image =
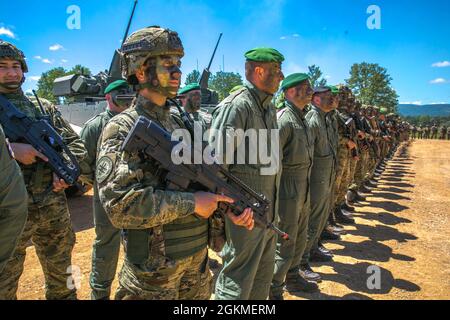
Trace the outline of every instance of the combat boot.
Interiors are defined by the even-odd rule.
[[[344,214],[340,208],[336,208],[335,215],[336,219],[338,222],[343,224],[346,225],[354,224],[355,222],[355,220],[350,216]]]
[[[328,262],[333,261],[333,256],[332,254],[328,254],[323,252],[318,249],[312,249],[310,253],[310,261],[313,262]]]
[[[356,191],[352,190],[348,190],[347,192],[346,199],[349,203],[353,203],[357,201],[356,198],[357,194]]]
[[[292,274],[292,275],[288,273],[286,277],[286,290],[289,292],[294,292],[298,291],[307,292],[309,293],[318,291],[318,287],[317,283],[312,281],[308,281],[304,278],[302,277],[300,273]]]
[[[300,276],[305,279],[305,280],[314,282],[319,283],[322,281],[320,274],[317,273],[313,271],[308,263],[300,265],[299,271],[298,271]]]
[[[269,300],[275,300],[273,301],[280,300],[284,300],[283,293],[272,293],[272,291],[270,291],[269,294]]]
[[[324,240],[332,240],[330,241],[336,240],[340,240],[340,235],[330,230],[328,226],[322,231],[320,238]]]
[[[328,225],[326,228],[328,231],[338,235],[342,235],[346,234],[346,230],[340,225],[336,223],[337,224],[332,225]]]
[[[354,207],[347,204],[347,202],[344,202],[341,206],[341,208],[349,212],[355,212],[355,208]]]

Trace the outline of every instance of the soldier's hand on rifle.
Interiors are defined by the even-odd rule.
[[[64,180],[59,178],[54,172],[53,174],[53,190],[54,192],[58,192],[63,190],[69,187],[69,186]]]
[[[13,149],[14,155],[16,160],[25,165],[30,165],[36,162],[36,158],[39,158],[46,162],[48,161],[48,158],[44,155],[38,151],[32,146],[30,144],[18,143],[10,143],[12,151]]]
[[[228,218],[236,225],[244,227],[248,230],[250,231],[253,229],[254,225],[253,212],[251,208],[246,208],[241,214],[237,216],[231,212],[231,210],[230,209],[227,213]]]
[[[357,147],[356,146],[356,145],[354,141],[350,140],[347,142],[347,146],[349,150],[351,150]]]
[[[207,192],[200,191],[194,193],[195,203],[195,213],[199,216],[206,219],[210,217],[214,212],[217,208],[219,202],[224,202],[233,203],[234,201],[233,199],[223,195],[220,195]]]

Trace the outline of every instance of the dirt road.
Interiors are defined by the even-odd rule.
[[[318,265],[313,265],[313,269],[321,273],[324,280],[320,285],[320,293],[311,294],[295,293],[285,295],[289,299],[450,299],[450,141],[430,141],[416,140],[404,154],[400,154],[390,162],[378,186],[362,205],[357,207],[356,226],[345,227],[349,232],[342,237],[342,241],[330,242],[325,245],[335,253],[334,262]],[[91,195],[70,200],[70,206],[77,235],[77,241],[73,256],[73,264],[79,267],[81,274],[81,286],[77,294],[80,299],[89,299],[89,277],[91,258],[91,249],[94,233],[90,210]],[[33,247],[31,245],[27,250],[24,274],[21,279],[18,295],[18,299],[44,299],[44,286],[43,275]]]

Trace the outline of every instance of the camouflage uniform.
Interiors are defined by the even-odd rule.
[[[241,300],[263,300],[268,298],[274,267],[276,235],[268,229],[256,228],[250,231],[233,224],[226,217],[225,227],[227,241],[221,254],[223,258],[223,268],[220,272],[216,283],[215,298],[222,300],[232,299]],[[270,130],[278,128],[275,109],[271,101],[273,95],[268,95],[249,83],[234,92],[221,102],[214,112],[211,128],[216,129],[224,135],[227,128],[240,129],[245,131],[249,129],[266,129]],[[258,158],[258,163],[249,165],[245,164],[237,164],[237,145],[235,145],[233,164],[228,165],[228,170],[256,191],[265,195],[270,202],[270,209],[266,220],[272,221],[276,219],[278,206],[277,201],[280,172],[276,172],[271,175],[261,175],[260,169],[265,167]],[[246,164],[248,163],[249,147],[246,142],[245,147]],[[271,151],[270,140],[270,132],[267,140],[269,144],[266,149]]]
[[[100,199],[113,225],[117,228],[123,229],[124,243],[126,258],[119,276],[119,286],[115,299],[209,299],[211,292],[211,277],[208,265],[207,245],[208,229],[208,221],[194,215],[194,197],[193,193],[168,190],[163,175],[156,162],[142,159],[138,153],[132,154],[120,150],[124,140],[139,116],[144,116],[156,122],[169,132],[182,127],[170,113],[169,107],[159,107],[140,95],[130,108],[110,120],[102,132],[98,157],[96,177],[99,189]],[[186,227],[190,224],[193,234],[186,234],[184,240],[180,237],[183,232],[179,227]]]
[[[308,240],[302,260],[302,264],[307,264],[309,260],[310,251],[317,246],[320,235],[324,227],[330,213],[331,199],[331,194],[334,183],[336,172],[337,161],[335,148],[337,144],[336,138],[332,138],[336,133],[335,123],[332,118],[332,113],[326,113],[317,107],[313,105],[306,116],[314,141],[314,154],[313,165],[311,174],[310,203],[311,209],[308,227]]]
[[[20,169],[14,159],[12,158],[8,143],[5,139],[3,130],[0,125],[0,275],[4,267],[9,259],[12,255],[18,242],[27,218],[27,194],[26,189]]]
[[[281,293],[287,273],[297,276],[299,267],[307,241],[307,237],[309,214],[309,191],[310,177],[313,160],[313,145],[312,136],[305,118],[305,113],[287,101],[284,109],[278,112],[278,123],[280,131],[280,148],[283,155],[283,168],[280,183],[280,205],[279,209],[280,221],[279,228],[290,235],[289,242],[278,238],[275,259],[275,269],[271,288],[272,294]]]
[[[447,136],[447,140],[450,140],[450,125],[447,129],[447,134],[446,132]]]
[[[120,229],[115,228],[111,223],[103,207],[100,202],[97,183],[95,183],[95,167],[98,141],[102,130],[110,119],[117,114],[108,109],[107,110],[88,121],[81,131],[80,136],[86,147],[87,151],[87,155],[86,162],[92,170],[86,174],[93,187],[93,212],[96,236],[93,246],[92,257],[92,269],[90,277],[91,295],[91,299],[108,299],[110,295],[111,284],[114,279],[116,271],[120,248]]]
[[[34,165],[20,165],[28,192],[28,219],[15,253],[9,261],[0,277],[0,299],[15,299],[19,280],[22,273],[27,246],[30,239],[34,245],[44,273],[46,285],[45,290],[46,299],[76,299],[76,288],[69,289],[67,285],[71,263],[71,255],[75,240],[75,234],[72,227],[64,191],[52,192],[53,173],[50,167],[42,161],[38,160]],[[86,155],[86,149],[75,132],[71,129],[70,125],[63,120],[59,113],[49,102],[42,99],[46,112],[52,120],[53,126],[62,137],[64,142],[79,162],[83,161]],[[35,119],[42,116],[40,110],[20,91],[13,94],[4,94],[4,96],[29,117]]]

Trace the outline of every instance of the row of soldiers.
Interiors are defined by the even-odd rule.
[[[450,126],[446,128],[445,124],[440,127],[437,126],[439,125],[433,124],[432,126],[419,124],[421,125],[416,126],[414,125],[410,126],[411,138],[416,139],[433,139],[450,140]]]
[[[364,193],[370,192],[399,142],[407,137],[407,132],[396,115],[386,115],[386,110],[360,104],[346,86],[312,88],[308,75],[299,73],[284,77],[282,70],[283,54],[272,48],[255,48],[245,53],[245,85],[237,88],[215,108],[208,120],[200,112],[201,91],[198,85],[192,84],[179,90],[181,75],[180,65],[184,50],[177,32],[154,26],[139,30],[128,37],[120,49],[123,79],[112,83],[105,90],[108,110],[87,122],[79,138],[51,104],[44,102],[44,109],[52,119],[52,124],[79,162],[82,171],[81,182],[93,186],[95,233],[90,280],[92,299],[109,299],[112,282],[115,276],[121,242],[125,250],[123,266],[118,276],[119,284],[115,299],[210,299],[213,285],[209,264],[208,246],[219,252],[223,263],[215,285],[215,299],[282,299],[285,290],[317,291],[321,276],[312,270],[309,262],[333,260],[332,254],[322,245],[322,240],[339,237],[344,231],[341,225],[354,223],[351,203],[364,200]],[[45,294],[47,299],[76,299],[76,287],[67,285],[70,275],[71,255],[75,240],[64,191],[69,186],[53,173],[45,156],[24,141],[7,141],[1,136],[0,173],[9,179],[1,180],[0,201],[0,299],[14,299],[22,272],[28,241],[33,242],[45,275]],[[257,157],[257,163],[238,162],[242,148],[248,154],[251,149],[245,139],[222,147],[223,154],[230,150],[234,158],[224,164],[227,171],[264,196],[270,202],[266,218],[291,236],[287,241],[266,228],[255,227],[252,210],[248,207],[236,215],[230,211],[223,215],[217,213],[217,204],[235,202],[233,198],[204,191],[196,185],[186,191],[175,188],[166,181],[167,172],[161,171],[156,160],[140,151],[128,152],[121,149],[124,141],[139,116],[153,121],[169,132],[187,127],[182,117],[171,109],[171,99],[177,97],[193,120],[226,136],[229,129],[255,129],[266,136],[268,153],[279,152],[276,157],[282,161],[278,169],[270,174],[261,174],[267,163]],[[27,67],[24,54],[10,43],[0,42],[0,94],[33,120],[44,116],[36,104],[25,96],[21,89]],[[118,99],[130,86],[137,91],[131,106]],[[275,93],[280,89],[283,95],[278,113],[273,103]],[[279,130],[279,146],[272,145],[270,130]]]

